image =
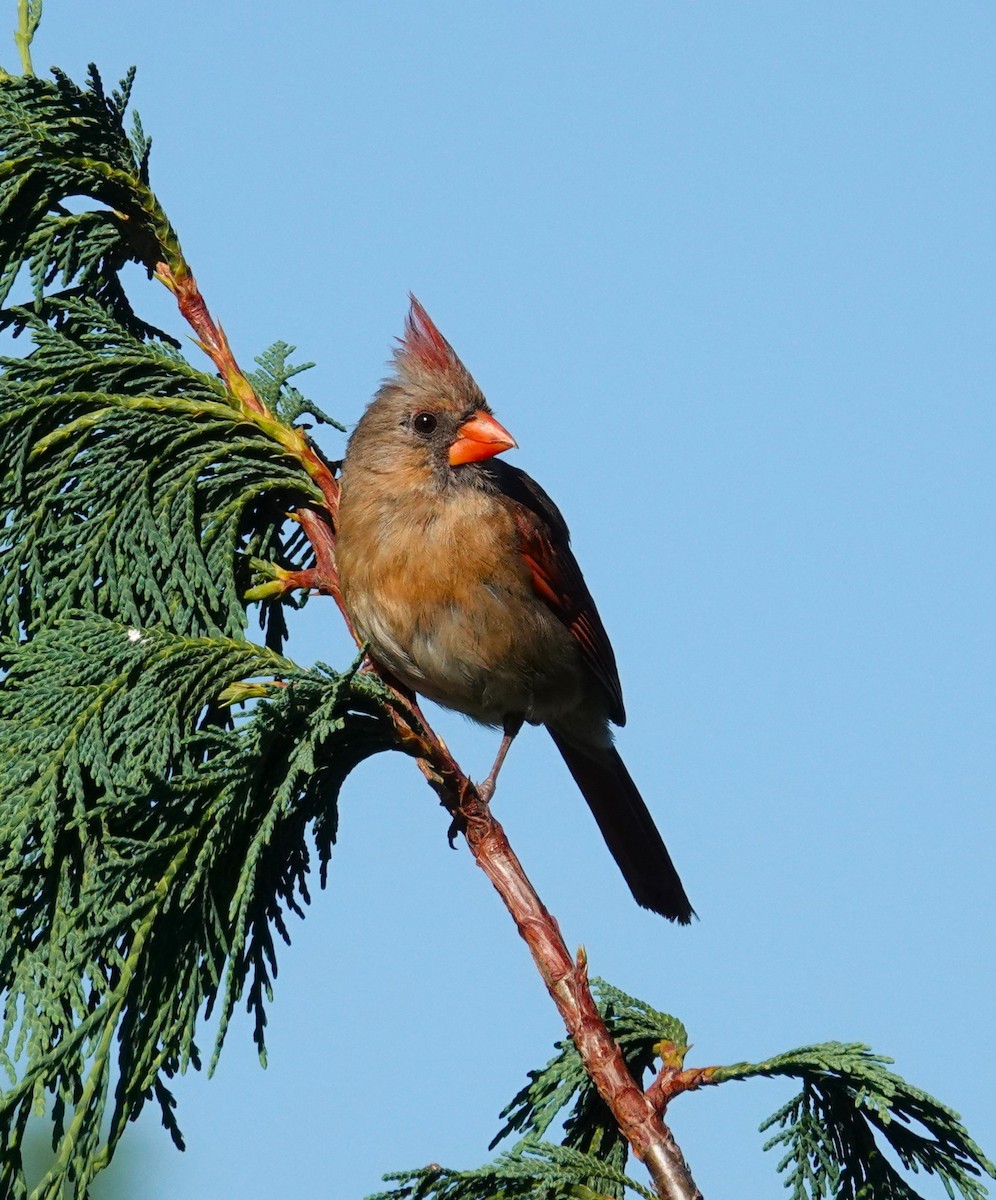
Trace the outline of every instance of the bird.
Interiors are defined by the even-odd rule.
[[[413,295],[402,338],[397,339],[390,372],[361,417],[348,442],[341,470],[335,554],[344,609],[373,662],[408,689],[504,733],[494,766],[477,790],[489,802],[504,758],[523,723],[545,726],[590,808],[607,845],[638,904],[678,923],[688,924],[694,912],[656,824],[615,747],[610,726],[626,722],[614,652],[572,550],[567,523],[550,497],[527,473],[496,457],[518,445],[496,418],[477,383]]]

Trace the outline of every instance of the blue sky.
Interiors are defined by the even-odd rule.
[[[510,459],[536,476],[560,504],[616,650],[630,720],[618,744],[658,818],[701,921],[680,930],[635,907],[545,734],[527,730],[503,772],[496,811],[571,946],[584,943],[594,972],[686,1021],[695,1065],[754,1059],[815,1040],[860,1040],[895,1058],[899,1072],[959,1110],[990,1154],[994,1153],[993,726],[993,333],[996,9],[984,3],[477,3],[367,3],[48,0],[34,60],[79,75],[92,58],[110,80],[137,63],[136,104],[154,141],[151,173],[211,305],[244,363],[279,337],[319,364],[302,383],[330,412],[352,424],[377,385],[412,289],[455,346],[521,447]],[[235,1023],[215,1079],[192,1075],[177,1087],[189,1151],[177,1155],[150,1114],[126,1140],[118,1169],[147,1199],[367,1195],[389,1168],[482,1163],[500,1109],[563,1032],[523,947],[482,874],[445,844],[445,819],[411,762],[393,757],[364,767],[347,784],[332,879],[281,956],[265,1072],[257,1066],[246,1020]],[[789,1097],[790,1087],[760,1081],[681,1098],[669,1120],[709,1200],[782,1194],[756,1125]],[[299,661],[348,662],[351,650],[332,604],[313,603],[289,648]],[[449,715],[437,725],[471,774],[486,772],[496,739]],[[143,309],[177,329],[166,298],[148,285]]]

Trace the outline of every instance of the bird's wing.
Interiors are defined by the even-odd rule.
[[[567,525],[555,504],[540,486],[525,473],[502,462],[496,462],[493,477],[507,502],[519,536],[519,552],[530,571],[534,590],[570,631],[581,651],[586,664],[605,689],[611,705],[608,716],[615,724],[625,724],[625,712],[614,653],[596,607],[571,549]]]

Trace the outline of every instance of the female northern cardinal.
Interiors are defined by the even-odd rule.
[[[517,444],[495,419],[480,389],[414,297],[404,336],[394,354],[395,375],[384,383],[353,432],[343,464],[337,550],[343,599],[356,631],[374,659],[412,690],[485,724],[504,727],[505,736],[492,772],[479,790],[488,799],[507,749],[523,721],[546,725],[590,807],[609,848],[639,904],[678,922],[689,923],[693,911],[654,821],[612,743],[609,722],[624,724],[625,714],[613,651],[570,547],[568,528],[553,502],[528,475],[493,457]]]

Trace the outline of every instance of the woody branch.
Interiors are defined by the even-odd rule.
[[[496,888],[527,945],[589,1075],[636,1155],[645,1163],[661,1200],[702,1200],[671,1132],[659,1116],[664,1094],[659,1076],[650,1097],[635,1082],[591,995],[584,956],[572,959],[558,926],[529,881],[502,828],[471,782],[427,723],[412,699],[388,680],[397,700],[389,712],[402,746],[417,758],[420,768],[450,813],[461,821],[473,857]],[[326,509],[300,508],[295,514],[315,553],[315,567],[302,579],[289,572],[284,580],[288,588],[312,586],[334,599],[352,633],[352,627],[342,601],[335,558],[335,523],[340,489],[326,462],[299,430],[289,439],[284,426],[280,439],[296,454],[322,491]],[[223,330],[211,316],[192,273],[159,262],[154,273],[174,294],[181,312],[233,395],[252,415],[276,422],[235,360]]]

